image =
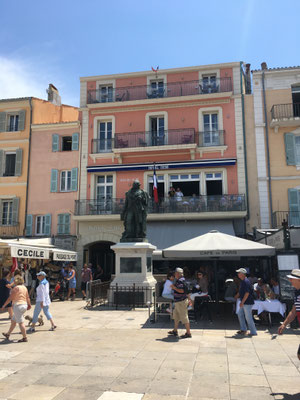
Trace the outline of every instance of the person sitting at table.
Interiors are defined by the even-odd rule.
[[[172,285],[175,278],[174,272],[169,272],[167,275],[167,280],[165,281],[162,293],[162,297],[165,297],[163,298],[174,300],[174,291],[175,290],[171,289],[171,285]]]
[[[275,300],[276,297],[269,284],[265,284],[264,287],[264,291],[265,299],[268,300]]]
[[[262,278],[258,278],[257,283],[253,285],[256,296],[258,300],[262,300],[262,302],[265,298],[264,289],[264,282]]]
[[[278,281],[274,278],[271,278],[270,283],[273,291],[275,295],[275,298],[279,298],[280,294],[280,290]]]
[[[205,275],[202,271],[198,271],[197,276],[197,281],[196,285],[193,288],[193,292],[190,296],[190,298],[192,301],[192,306],[194,306],[194,302],[196,297],[199,297],[208,296],[208,280],[206,274]]]

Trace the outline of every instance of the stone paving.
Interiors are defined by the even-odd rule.
[[[201,399],[240,400],[269,400],[273,399],[300,400],[300,363],[296,356],[296,351],[300,341],[300,331],[287,330],[287,334],[280,337],[276,335],[276,327],[271,331],[263,329],[259,331],[257,337],[237,339],[232,337],[238,327],[236,320],[229,324],[220,320],[211,324],[204,322],[192,325],[192,339],[177,340],[173,337],[168,337],[167,332],[171,327],[171,323],[165,320],[155,324],[149,323],[147,310],[126,311],[114,310],[85,310],[83,301],[77,300],[73,302],[55,302],[50,306],[58,329],[50,333],[48,322],[42,327],[37,327],[37,332],[28,336],[28,343],[15,343],[21,337],[17,330],[11,337],[12,342],[0,341],[0,399],[31,400],[63,400],[67,399],[110,400],[193,400]],[[7,330],[9,322],[6,318],[7,314],[0,314],[0,333]]]

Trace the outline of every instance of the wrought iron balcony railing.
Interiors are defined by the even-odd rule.
[[[192,213],[223,212],[246,211],[245,195],[241,195],[227,194],[229,195],[201,196],[185,196],[181,198],[171,198],[165,197],[159,198],[159,202],[155,203],[153,198],[150,198],[148,214],[161,213],[159,214],[172,213]],[[105,198],[97,200],[75,200],[75,216],[96,215],[120,214],[124,208],[125,200],[122,198]]]
[[[196,144],[200,147],[221,146],[225,145],[225,131],[221,130],[207,131],[196,133],[194,129],[182,129],[164,130],[156,132],[138,132],[116,133],[114,138],[108,139],[92,139],[92,154],[110,152],[114,149],[139,148],[158,146]]]
[[[279,120],[295,118],[300,118],[300,103],[291,103],[289,104],[281,104],[273,105],[271,112],[272,120]]]
[[[168,97],[186,96],[213,93],[232,92],[232,83],[230,77],[225,77],[223,78],[217,78],[212,81],[202,80],[174,82],[164,84],[154,87],[150,85],[133,86],[113,88],[114,87],[107,87],[107,90],[99,89],[88,90],[87,95],[87,104],[103,103],[110,102],[119,102],[136,100],[161,98]]]
[[[20,236],[21,236],[20,227],[19,223],[15,222],[12,222],[12,223],[8,225],[4,225],[0,224],[0,238],[14,238]]]
[[[274,228],[278,228],[282,227],[282,224],[284,220],[287,222],[289,227],[292,226],[299,226],[300,228],[300,212],[298,211],[277,211],[272,213],[272,227]]]

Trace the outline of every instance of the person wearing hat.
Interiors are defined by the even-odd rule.
[[[175,308],[173,313],[174,325],[174,330],[167,332],[171,335],[178,337],[178,326],[180,321],[185,325],[186,329],[186,333],[181,336],[181,338],[191,338],[192,336],[190,330],[190,326],[188,314],[188,310],[189,300],[187,295],[188,291],[183,274],[183,268],[176,268],[175,273],[175,278],[176,280],[174,284],[170,285],[170,288],[174,290],[174,298]]]
[[[51,329],[52,331],[57,328],[53,321],[51,313],[49,311],[49,306],[51,302],[49,294],[49,283],[46,278],[46,274],[44,271],[40,271],[37,275],[38,281],[39,279],[39,284],[36,290],[36,301],[31,328],[29,330],[30,334],[31,333],[35,332],[35,324],[37,323],[39,315],[42,309],[47,319],[51,324]]]
[[[282,324],[278,329],[278,334],[281,335],[288,324],[289,324],[297,317],[300,326],[300,269],[293,269],[292,271],[287,277],[290,281],[292,285],[295,289],[294,302],[293,308],[292,309],[285,320]],[[300,361],[300,345],[299,345],[297,353],[298,358]]]
[[[236,333],[242,335],[247,335],[247,324],[250,331],[250,335],[257,335],[257,333],[255,325],[252,314],[252,308],[254,304],[254,294],[252,286],[250,282],[247,278],[247,270],[244,268],[240,268],[236,271],[241,282],[239,290],[240,305],[237,313],[240,325],[240,330]]]

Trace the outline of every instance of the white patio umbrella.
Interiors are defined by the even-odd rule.
[[[275,248],[271,246],[261,244],[256,242],[225,234],[215,230],[213,230],[205,234],[164,249],[162,252],[163,258],[178,258],[182,259],[187,258],[208,258],[213,257],[228,258],[249,256],[253,257],[258,256],[270,256],[275,255]]]

